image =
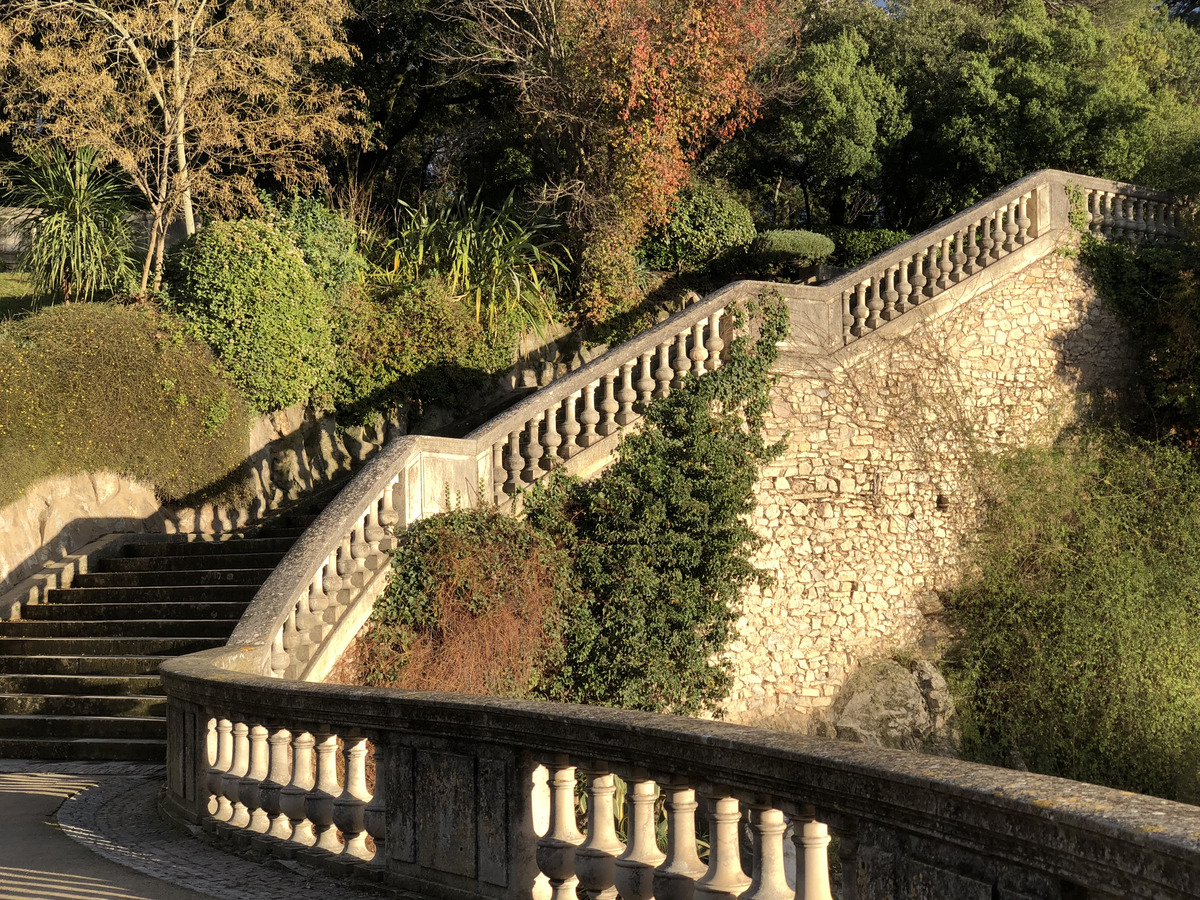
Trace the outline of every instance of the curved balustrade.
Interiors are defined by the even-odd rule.
[[[166,808],[174,815],[265,851],[375,878],[428,897],[668,899],[827,900],[839,880],[841,898],[1194,898],[1200,881],[1200,808],[1088,785],[957,761],[692,719],[599,708],[292,682],[245,674],[248,652],[227,647],[172,660],[162,670],[171,701],[169,727],[177,746],[198,750],[170,757]],[[618,832],[615,775],[625,782],[623,827]],[[655,838],[656,808],[666,820],[663,847]],[[585,821],[578,820],[576,798],[581,787],[587,798]],[[697,825],[710,850],[704,861],[697,852]],[[374,758],[374,783],[366,778],[368,757]]]
[[[585,708],[352,689],[318,684],[362,625],[384,584],[395,531],[448,505],[510,504],[521,489],[557,467],[587,475],[610,458],[621,429],[636,425],[641,405],[720,365],[730,334],[730,307],[774,289],[788,301],[794,326],[789,353],[831,354],[919,308],[963,297],[1048,251],[1070,220],[1070,191],[1081,198],[1085,227],[1098,236],[1143,241],[1180,233],[1187,212],[1169,195],[1102,180],[1044,170],[835,279],[816,287],[739,281],[539,391],[462,440],[412,436],[394,441],[376,455],[312,524],[260,589],[225,648],[171,661],[162,672],[169,699],[169,786],[163,803],[174,815],[277,852],[374,875],[433,897],[745,898],[829,898],[830,833],[837,835],[843,897],[1051,897],[1192,897],[1200,880],[1200,811],[1083,785],[909,754],[889,753],[704,722]],[[626,783],[626,829],[618,834],[613,817],[616,776]],[[591,822],[580,832],[572,803],[582,780]],[[710,848],[706,862],[697,853],[697,816]],[[667,819],[664,846],[654,838],[658,809]]]

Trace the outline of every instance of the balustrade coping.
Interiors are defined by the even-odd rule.
[[[834,828],[857,821],[936,840],[1082,884],[1103,884],[1135,890],[1130,896],[1159,896],[1158,889],[1188,897],[1200,879],[1200,808],[1103,787],[953,759],[885,749],[694,718],[568,704],[287,681],[241,673],[245,652],[224,647],[171,660],[161,667],[164,684],[173,699],[233,721],[311,728],[320,723],[340,732],[352,729],[371,738],[390,733],[517,748],[535,756],[567,754],[574,760],[602,760],[617,769],[637,767],[661,779],[668,774],[687,778],[694,788],[725,791],[747,802],[767,802],[793,815],[808,803]]]

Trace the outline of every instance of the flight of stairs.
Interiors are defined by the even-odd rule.
[[[308,506],[249,532],[172,541],[125,544],[123,556],[100,560],[89,573],[76,575],[69,588],[49,591],[46,603],[23,608],[21,621],[0,623],[0,758],[84,760],[165,760],[166,703],[156,671],[164,659],[224,644],[256,591],[314,516]]]

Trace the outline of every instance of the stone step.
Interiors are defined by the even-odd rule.
[[[77,604],[120,604],[190,602],[250,602],[259,588],[254,585],[201,585],[184,587],[156,586],[128,588],[76,588],[54,589],[47,592],[46,605]]]
[[[101,718],[125,717],[165,719],[167,704],[166,696],[59,694],[11,693],[0,693],[0,715]]]
[[[70,740],[44,740],[29,738],[5,738],[0,726],[0,758],[50,760],[87,760],[91,761],[108,760],[164,762],[166,755],[165,739],[123,739],[85,738]]]
[[[232,585],[238,586],[261,585],[273,570],[268,567],[261,568],[207,569],[133,571],[125,572],[95,572],[77,575],[72,579],[71,588],[115,588],[165,586]]]
[[[192,621],[201,620],[236,621],[248,606],[248,601],[232,602],[185,602],[136,602],[45,604],[25,607],[22,613],[24,622],[129,620],[153,620]],[[0,634],[15,634],[12,628],[17,622],[4,624]]]
[[[24,693],[35,694],[117,696],[157,696],[162,694],[161,681],[157,675],[135,675],[117,676],[95,675],[0,675],[0,692],[18,694]]]
[[[135,676],[157,676],[159,666],[172,656],[160,654],[86,656],[28,655],[0,657],[0,676],[25,675],[68,676],[99,676],[112,677]]]
[[[184,556],[114,557],[100,560],[96,570],[100,572],[132,572],[195,571],[198,566],[215,569],[272,569],[284,558],[285,552],[273,552],[261,553],[250,552],[218,554],[204,557],[201,563],[196,557]]]
[[[169,542],[131,543],[125,545],[124,552],[125,557],[171,557],[228,555],[236,545],[238,553],[285,553],[295,541],[293,537],[263,538],[243,538],[239,537],[227,540],[202,540],[182,542]]]
[[[93,738],[112,739],[165,740],[166,722],[164,717],[141,716],[19,715],[0,714],[0,739],[26,738],[75,740]]]
[[[4,624],[4,635],[13,638],[27,637],[134,638],[158,637],[171,638],[213,637],[227,639],[236,625],[240,614],[235,613],[218,618],[200,619],[162,619],[152,615],[140,619],[118,618],[98,620],[24,620]],[[203,614],[203,611],[188,610],[188,613]],[[142,611],[148,607],[138,606],[135,611]],[[232,604],[243,609],[245,604]],[[101,607],[102,612],[111,611]]]
[[[201,650],[224,646],[225,638],[173,638],[151,637],[123,638],[54,638],[19,637],[9,638],[0,636],[0,672],[12,672],[9,663],[11,657],[42,656],[93,657],[165,656],[177,656]]]

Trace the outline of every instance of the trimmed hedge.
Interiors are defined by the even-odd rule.
[[[752,252],[778,264],[787,263],[801,267],[818,263],[824,260],[834,252],[834,242],[824,235],[804,230],[790,229],[788,230],[772,230],[760,234],[752,246]]]
[[[212,348],[257,411],[266,412],[315,398],[326,387],[334,365],[334,348],[323,292],[291,238],[271,222],[247,219],[212,223],[188,240],[173,256],[168,273],[171,309],[187,321],[192,331]]]
[[[217,482],[242,463],[250,422],[247,406],[205,345],[185,335],[177,321],[150,308],[95,303],[53,307],[0,325],[0,495],[0,505],[15,500],[32,483],[49,476],[84,471],[107,470],[153,484],[163,499],[178,499]]]
[[[830,260],[831,264],[842,267],[851,268],[858,266],[875,256],[909,239],[911,235],[907,231],[883,229],[869,229],[831,228],[827,233],[837,247]]]

